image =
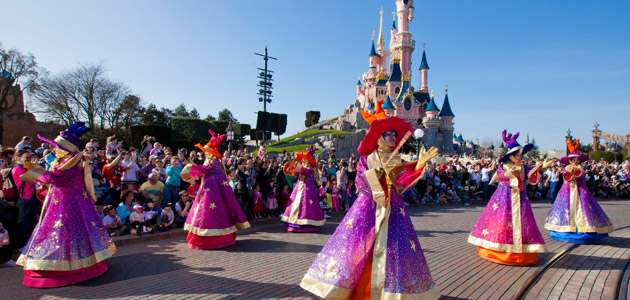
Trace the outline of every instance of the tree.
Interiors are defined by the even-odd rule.
[[[122,102],[116,110],[116,114],[119,118],[116,123],[115,128],[124,128],[128,132],[129,132],[131,125],[139,124],[142,120],[142,116],[144,115],[145,109],[142,105],[142,100],[138,96],[129,94],[125,97]]]
[[[77,69],[67,72],[63,72],[56,75],[43,78],[34,93],[34,97],[38,104],[39,112],[64,123],[68,126],[80,120],[86,120],[89,127],[95,129],[98,123],[103,130],[106,124],[112,126],[118,117],[114,113],[129,93],[129,89],[124,83],[111,80],[106,76],[104,66],[100,64],[80,65]]]
[[[197,110],[195,109],[197,108],[193,108],[190,112],[190,114],[189,112],[190,117],[200,119],[200,116]]]
[[[222,109],[224,110],[219,111],[218,116],[218,120],[221,121],[231,121],[234,123],[238,123],[238,121],[227,108]]]
[[[216,119],[216,118],[210,114],[208,114],[205,118],[204,120],[209,122],[217,120]]]
[[[164,108],[158,109],[154,104],[150,104],[145,110],[143,114],[140,119],[143,124],[153,124],[166,126],[170,126],[170,119],[173,115],[173,112],[171,110]]]
[[[22,53],[15,49],[5,50],[0,42],[0,143],[2,140],[3,119],[7,117],[11,109],[15,107],[16,103],[16,99],[26,91],[30,93],[37,87],[39,75],[46,72],[38,66],[33,55],[29,53],[27,54]]]
[[[173,112],[173,117],[190,117],[190,115],[186,108],[184,104],[183,103],[178,106],[177,106]]]

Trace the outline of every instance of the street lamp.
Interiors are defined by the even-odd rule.
[[[228,142],[228,155],[231,155],[231,142],[234,141],[234,134],[235,136],[234,130],[232,125],[232,121],[229,121],[228,125],[226,129],[227,140]]]
[[[416,139],[417,156],[419,157],[420,149],[421,138],[424,136],[424,131],[421,129],[419,128],[414,131],[414,136]]]

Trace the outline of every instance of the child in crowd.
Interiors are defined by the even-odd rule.
[[[162,203],[162,211],[160,216],[162,221],[162,225],[159,227],[159,231],[163,232],[174,228],[178,225],[174,224],[175,219],[175,215],[171,207],[168,203]]]
[[[188,187],[187,192],[186,190],[188,196],[191,198],[195,198],[197,194],[198,190],[200,186],[200,179],[197,179]],[[181,191],[180,194],[181,196]]]
[[[268,190],[268,194],[266,206],[267,210],[267,215],[268,219],[275,218],[277,207],[278,209],[278,202],[276,197],[277,193],[277,190],[275,186],[275,182],[273,178],[268,181],[269,185]]]
[[[175,224],[179,227],[183,227],[187,217],[190,209],[192,205],[192,199],[187,191],[180,191],[179,196],[179,201],[176,202],[175,207],[176,216],[175,217]]]
[[[133,211],[130,215],[129,218],[130,224],[135,231],[136,229],[136,234],[140,236],[143,232],[146,233],[147,231],[146,224],[144,221],[143,207],[141,205],[135,204],[133,207]]]
[[[331,192],[331,199],[333,210],[335,212],[340,210],[339,203],[339,191],[337,187],[336,180],[332,180],[332,182],[329,188]]]
[[[261,216],[261,213],[265,212],[265,208],[263,203],[262,194],[260,191],[260,186],[256,183],[254,194],[254,202],[253,200],[254,205],[253,209],[255,218],[260,220]]]
[[[122,145],[122,141],[118,141],[116,136],[114,135],[112,136],[107,137],[106,142],[106,154],[107,158],[113,157],[115,152],[119,149],[120,149]]]
[[[331,188],[332,183],[330,182],[328,182],[327,187],[326,185],[325,192],[326,204],[328,208],[329,209],[333,209],[332,198],[332,186]]]
[[[112,205],[108,205],[104,207],[104,212],[105,216],[102,221],[104,226],[107,230],[110,236],[118,236],[122,235],[127,228],[122,223],[120,219],[116,214],[116,211]]]
[[[280,194],[280,198],[279,205],[280,211],[285,211],[289,201],[290,200],[291,190],[290,190],[288,185],[284,185],[282,190]]]
[[[16,266],[15,260],[14,262],[11,257],[12,253],[12,249],[10,243],[9,234],[7,230],[3,226],[2,220],[0,222],[0,265],[11,267],[11,266]]]
[[[155,233],[162,224],[160,216],[162,208],[158,206],[156,208],[156,202],[150,198],[146,201],[143,216],[144,214],[144,221],[147,226],[147,231],[150,233]]]

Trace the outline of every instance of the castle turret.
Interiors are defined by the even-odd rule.
[[[443,105],[441,110],[438,116],[440,117],[441,123],[439,130],[444,136],[452,136],[454,129],[454,124],[452,121],[455,116],[454,115],[450,106],[448,95],[448,90],[446,87],[445,92],[445,97]],[[444,139],[443,144],[443,153],[453,153],[453,146],[452,140],[448,139]]]
[[[370,68],[374,67],[375,69],[380,62],[380,59],[381,57],[376,51],[374,43],[374,40],[372,40],[371,50],[369,56],[369,57]]]
[[[413,18],[411,14],[413,10],[410,9],[413,7],[413,0],[396,0],[396,16],[398,20],[398,28],[396,36],[394,37],[394,41],[391,45],[393,56],[400,59],[400,65],[403,75],[410,75],[411,71],[410,69],[411,63],[411,55],[415,47],[415,42],[411,37],[412,35],[409,31],[409,23]]]
[[[385,51],[385,44],[383,34],[383,13],[382,7],[379,13],[380,15],[380,23],[379,34],[377,42],[378,48],[378,53],[382,56]]]
[[[388,116],[393,116],[395,112],[395,108],[389,96],[388,95],[382,107]]]
[[[425,109],[426,116],[429,118],[436,118],[438,115],[440,111],[435,102],[433,95],[432,95],[431,99],[428,105]]]
[[[426,90],[428,90],[428,81],[427,81],[429,66],[427,62],[425,50],[427,44],[423,43],[423,49],[422,60],[419,69],[421,73],[421,80],[420,89],[421,91]]]

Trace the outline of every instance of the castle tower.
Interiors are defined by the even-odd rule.
[[[391,44],[391,48],[394,58],[399,58],[401,70],[404,76],[410,76],[411,56],[412,53],[415,48],[415,41],[411,38],[411,34],[409,31],[409,23],[413,18],[413,0],[396,0],[396,8],[397,6],[396,14],[398,21],[398,30],[395,37],[393,37],[394,42]]]
[[[377,42],[378,48],[378,52],[381,56],[384,54],[385,50],[385,44],[383,34],[383,13],[382,7],[379,13],[380,15],[380,23],[379,34]]]
[[[423,49],[422,60],[419,69],[421,73],[421,77],[420,90],[423,91],[428,91],[428,84],[427,77],[429,68],[430,69],[428,64],[427,62],[425,50],[427,44],[423,43]]]
[[[441,110],[438,116],[440,117],[441,123],[439,130],[444,136],[452,136],[454,129],[454,124],[452,121],[455,116],[452,111],[449,101],[448,94],[448,90],[446,87],[445,92],[445,97],[443,105]],[[451,139],[444,139],[443,143],[442,148],[443,153],[453,153],[453,143]]]
[[[382,107],[388,117],[390,116],[394,116],[396,110],[389,96],[388,95]]]
[[[438,117],[439,109],[436,104],[433,95],[431,95],[431,99],[428,105],[425,110],[426,115],[423,119],[423,124],[425,128],[425,134],[423,139],[429,147],[436,147],[441,150],[440,144],[441,145],[439,133],[439,129],[441,122]]]
[[[391,67],[390,74],[387,84],[388,88],[388,92],[389,96],[394,98],[398,97],[398,96],[401,91],[401,86],[402,74],[400,64],[400,60],[393,57],[390,67]]]

